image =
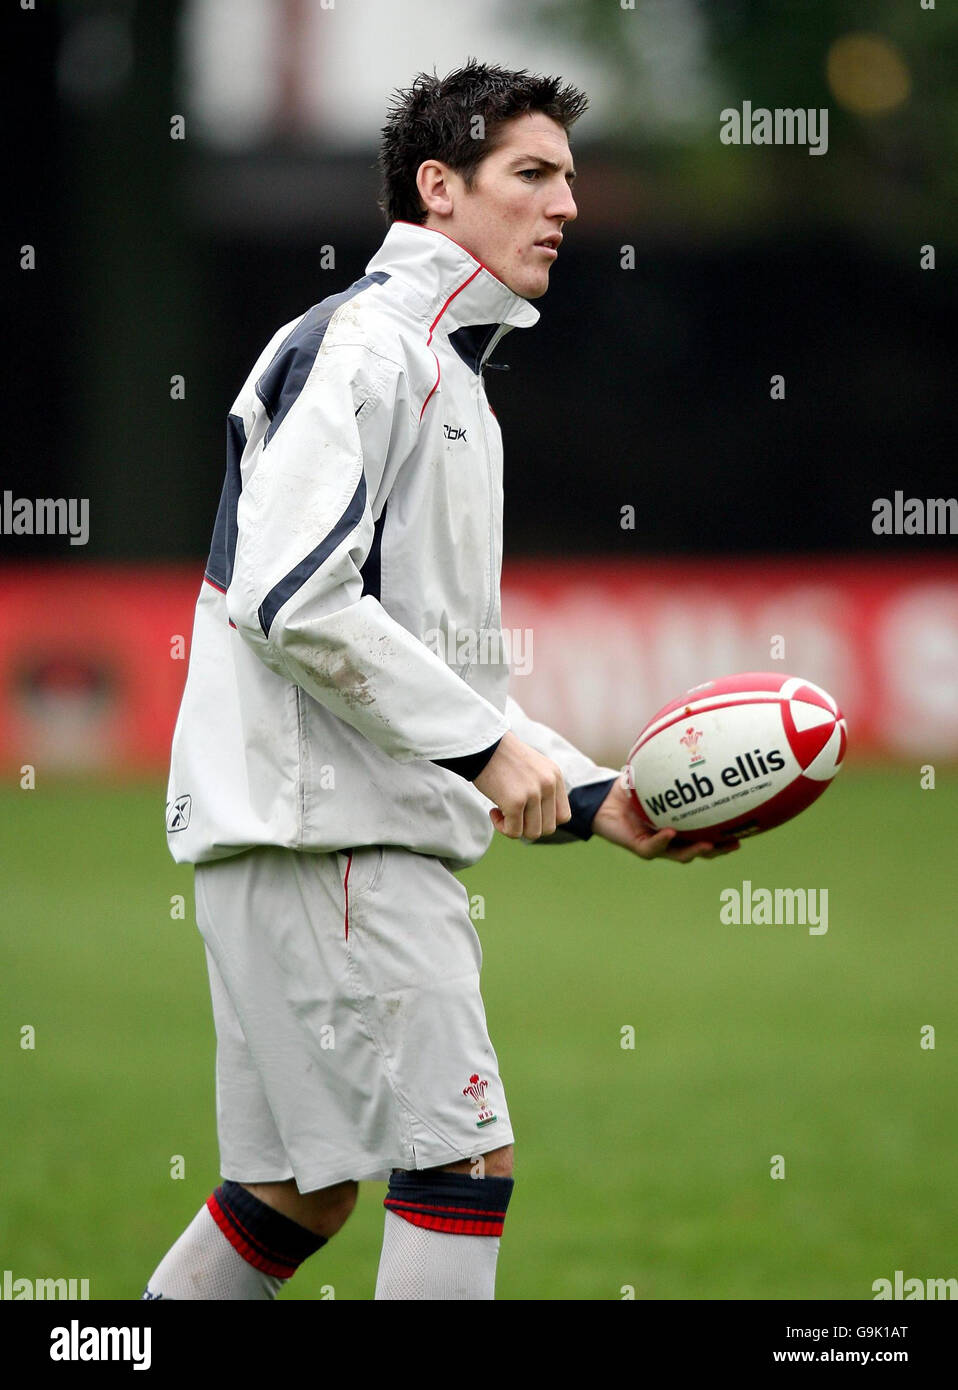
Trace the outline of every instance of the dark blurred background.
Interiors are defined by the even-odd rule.
[[[958,499],[952,527],[932,534],[875,534],[873,504],[880,498],[952,499],[954,484],[958,19],[952,6],[830,0],[538,0],[523,6],[448,0],[42,0],[34,10],[15,7],[12,53],[18,72],[7,207],[11,299],[4,342],[10,440],[0,486],[0,767],[163,774],[185,673],[192,616],[223,476],[226,415],[259,353],[276,329],[359,277],[387,231],[379,206],[378,141],[392,93],[424,69],[446,73],[470,58],[560,75],[589,93],[591,107],[572,131],[578,208],[535,328],[508,334],[485,381],[505,437],[504,624],[535,637],[534,661],[514,675],[517,698],[596,757],[619,764],[646,717],[678,691],[728,671],[782,669],[823,684],[848,714],[852,756],[958,756]],[[723,143],[722,131],[745,105],[827,113],[827,136],[808,145]],[[21,496],[88,499],[89,543],[55,535],[9,534],[10,502]],[[784,377],[784,399],[772,399],[772,377]]]
[[[508,553],[655,554],[908,550],[914,539],[874,536],[871,501],[882,495],[946,496],[954,490],[956,17],[950,6],[737,0],[620,5],[598,0],[483,7],[483,17],[457,6],[271,0],[93,0],[15,9],[18,110],[7,152],[16,160],[11,240],[36,245],[36,270],[15,272],[4,372],[14,405],[4,484],[15,495],[83,495],[92,499],[88,557],[127,559],[205,556],[222,477],[225,416],[257,354],[279,325],[359,277],[386,230],[378,207],[377,140],[390,90],[423,68],[451,69],[468,55],[560,73],[588,90],[594,103],[573,133],[579,208],[535,330],[510,334],[496,354],[512,371],[487,374],[487,388],[505,431]],[[719,111],[751,105],[829,109],[828,151],[721,144]],[[17,556],[52,554],[56,539],[18,537]],[[955,537],[925,537],[923,551],[953,550]],[[618,525],[624,504],[637,507],[634,532]],[[770,399],[770,377],[785,376],[785,400]],[[173,116],[185,117],[185,139],[170,138]],[[170,399],[173,375],[183,375],[185,398]],[[931,245],[936,268],[921,269],[922,247]],[[623,247],[634,247],[635,269],[622,269]]]
[[[508,334],[485,381],[505,437],[504,621],[529,661],[512,679],[520,704],[599,761],[620,768],[642,725],[679,692],[729,672],[781,672],[821,684],[847,715],[848,755],[832,790],[792,823],[689,871],[647,866],[605,843],[529,852],[502,839],[464,877],[483,946],[483,991],[519,1134],[523,1177],[504,1240],[498,1294],[505,1299],[640,1299],[671,1300],[868,1299],[897,1274],[940,1285],[954,1270],[955,1088],[958,862],[958,536],[873,533],[874,500],[954,496],[958,11],[948,0],[635,0],[159,0],[10,0],[7,49],[16,77],[4,142],[6,447],[0,477],[0,835],[4,929],[0,931],[0,1251],[6,1276],[90,1278],[92,1299],[132,1299],[215,1182],[214,1035],[189,867],[170,858],[164,828],[168,758],[224,465],[226,413],[267,340],[283,324],[358,277],[383,238],[375,156],[390,94],[424,69],[447,73],[469,58],[562,75],[588,92],[593,105],[573,132],[578,204],[535,329]],[[365,1195],[345,1232],[282,1291],[284,1299],[369,1298],[382,1237],[381,1193]],[[747,883],[832,893],[829,932],[722,921],[720,893]],[[828,150],[721,143],[722,110],[828,108]],[[8,533],[9,499],[88,499],[90,538]],[[769,1158],[788,1157],[788,1182],[769,1181]]]

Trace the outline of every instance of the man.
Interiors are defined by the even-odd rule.
[[[301,1262],[340,1230],[356,1202],[358,1180],[389,1179],[377,1299],[492,1299],[502,1225],[513,1186],[513,1131],[479,992],[480,950],[463,887],[452,873],[482,856],[495,830],[513,839],[570,841],[597,833],[647,859],[664,855],[685,863],[712,845],[669,850],[672,832],[646,833],[613,769],[598,766],[507,698],[508,666],[480,635],[500,632],[501,436],[483,389],[482,366],[504,333],[533,324],[567,223],[576,217],[568,130],[586,106],[584,95],[559,81],[472,63],[442,80],[423,74],[397,98],[382,136],[383,208],[392,226],[363,279],[280,330],[261,354],[228,419],[228,468],[195,622],[189,671],[174,740],[167,821],[173,857],[196,864],[196,917],[206,945],[217,1037],[218,1128],[223,1182],[152,1276],[144,1298],[271,1298]],[[475,659],[449,665],[423,638],[432,633],[476,633]]]

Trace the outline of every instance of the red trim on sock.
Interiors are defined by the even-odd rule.
[[[444,1212],[461,1214],[476,1215],[481,1209],[474,1207],[468,1207],[452,1206],[444,1204],[428,1204],[402,1198],[392,1198],[388,1196],[384,1199],[384,1203],[387,1207],[399,1205],[426,1212]],[[484,1213],[491,1217],[505,1218],[506,1211],[489,1210]]]
[[[416,1226],[446,1233],[476,1236],[502,1236],[504,1221],[468,1220],[461,1218],[443,1218],[411,1211],[394,1210],[394,1214]]]
[[[245,1235],[250,1235],[232,1213],[227,1217],[213,1193],[207,1200],[206,1206],[220,1230],[229,1242],[248,1263],[265,1273],[281,1278],[290,1278],[296,1271],[297,1266],[269,1260],[258,1251],[236,1230],[238,1225]]]
[[[396,1215],[416,1226],[448,1233],[484,1236],[501,1236],[503,1232],[505,1212],[489,1212],[480,1217],[475,1215],[474,1209],[453,1207],[427,1207],[422,1204],[406,1203],[386,1197],[384,1205]],[[469,1219],[460,1215],[438,1215],[439,1212],[459,1213],[468,1211]]]

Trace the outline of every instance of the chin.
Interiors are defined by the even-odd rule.
[[[548,277],[541,279],[531,280],[522,284],[517,283],[508,286],[516,294],[528,300],[533,300],[543,296],[547,291],[549,287]]]

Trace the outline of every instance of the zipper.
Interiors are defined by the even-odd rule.
[[[510,329],[512,325],[506,324],[500,324],[496,332],[490,341],[483,355],[480,364],[479,373],[481,379],[482,373],[485,363],[490,356],[501,339]]]
[[[496,528],[495,517],[494,481],[492,469],[491,453],[486,426],[485,411],[481,409],[482,429],[486,459],[490,512],[489,556],[490,564],[490,590],[488,610],[482,626],[487,630],[491,622],[495,610],[498,586],[497,577],[501,563],[501,556],[497,559],[495,547]],[[478,375],[483,403],[488,410],[489,406],[485,392],[483,371],[485,362],[501,339],[509,330],[509,325],[501,324],[491,340],[482,358]]]
[[[500,324],[484,352],[477,373],[478,414],[481,428],[486,467],[489,510],[489,570],[490,578],[488,607],[481,626],[483,630],[488,630],[496,607],[498,585],[495,579],[499,569],[497,562],[495,539],[495,503],[493,470],[485,416],[490,407],[485,393],[483,371],[484,364],[497,344],[509,329],[510,325]],[[475,663],[471,662],[458,673],[463,680],[467,678]]]

